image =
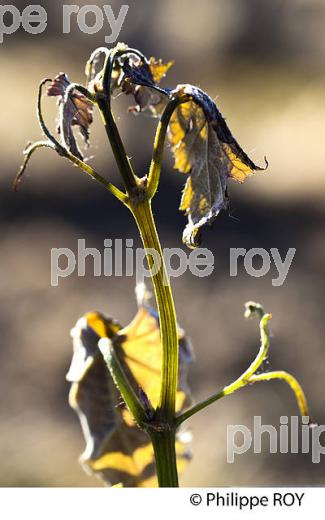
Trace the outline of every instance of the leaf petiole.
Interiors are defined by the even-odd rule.
[[[157,128],[154,142],[153,153],[147,181],[147,194],[150,199],[153,198],[158,188],[162,166],[162,162],[165,142],[169,123],[173,113],[179,104],[186,102],[187,98],[183,97],[173,97],[166,106],[160,120]]]

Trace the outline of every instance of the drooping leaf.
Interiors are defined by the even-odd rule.
[[[123,68],[124,75],[121,82],[123,92],[134,96],[137,105],[128,109],[132,112],[142,112],[149,110],[155,117],[160,115],[168,100],[167,95],[167,91],[158,88],[159,83],[173,64],[172,61],[165,63],[152,57],[148,60],[141,60],[139,57],[131,57],[124,61]]]
[[[160,373],[162,352],[161,347],[158,321],[155,312],[143,302],[140,304],[138,312],[133,321],[123,329],[115,322],[98,313],[89,313],[79,320],[72,332],[74,347],[74,353],[67,379],[72,382],[69,400],[79,417],[86,442],[86,448],[81,458],[81,462],[85,469],[99,476],[108,484],[113,485],[121,483],[125,486],[140,487],[149,487],[157,485],[153,450],[147,434],[140,430],[134,421],[129,411],[122,402],[118,391],[107,369],[97,345],[100,338],[109,337],[112,341],[116,352],[123,367],[140,398],[150,400],[150,407],[157,404],[160,385]],[[190,396],[186,381],[187,368],[192,358],[191,346],[180,329],[180,341],[179,386],[177,394],[177,410],[180,411],[189,404]],[[181,471],[190,456],[184,433],[179,433],[176,443],[178,469]]]
[[[152,88],[158,85],[169,69],[173,64],[173,62],[163,63],[161,59],[157,60],[152,57],[148,60],[143,60],[136,56],[125,60],[123,66],[123,70],[125,77],[129,78],[131,82],[137,85]]]
[[[86,65],[86,72],[88,87],[91,92],[100,92],[102,87],[104,57],[109,54],[122,53],[115,59],[111,77],[111,93],[115,95],[121,91],[125,94],[134,96],[137,105],[129,108],[130,112],[150,111],[152,115],[156,116],[161,113],[167,101],[166,92],[157,88],[158,84],[165,75],[174,62],[163,63],[161,59],[157,60],[152,57],[148,60],[140,57],[132,52],[124,54],[123,53],[127,48],[127,44],[121,43],[109,51],[104,48],[98,48],[92,54]]]
[[[83,158],[78,146],[71,127],[78,126],[85,143],[88,144],[89,140],[89,127],[93,120],[93,105],[83,94],[75,90],[70,96],[65,107],[65,111],[63,120],[58,128],[58,132],[63,134],[63,138],[65,143],[68,147],[72,154],[81,159]],[[70,84],[71,84],[66,74],[62,73],[58,74],[48,88],[47,93],[48,96],[57,96],[59,106],[63,103],[65,93]]]
[[[85,73],[87,81],[87,88],[93,93],[95,93],[102,90],[103,69],[106,57],[109,51],[105,48],[97,48],[91,55],[89,59],[86,63],[85,69]]]
[[[222,209],[228,209],[228,178],[242,182],[255,171],[264,169],[255,164],[242,149],[232,135],[225,120],[212,99],[199,88],[189,85],[180,85],[174,89],[158,87],[159,82],[172,63],[164,64],[153,59],[145,60],[135,57],[125,60],[123,67],[124,77],[122,83],[124,92],[133,94],[137,103],[136,107],[131,107],[130,111],[139,112],[149,110],[156,116],[160,116],[170,98],[186,96],[189,100],[179,105],[174,112],[170,121],[168,135],[175,161],[174,167],[188,176],[181,202],[180,208],[188,217],[188,223],[183,234],[183,240],[189,247],[194,248],[200,243],[200,237],[202,226],[211,224]]]
[[[88,89],[92,92],[97,93],[102,91],[102,84],[105,61],[108,56],[117,52],[124,52],[127,48],[127,44],[120,42],[115,47],[110,50],[104,47],[97,48],[91,55],[86,64],[85,71]],[[122,65],[118,59],[114,62],[111,79],[111,92],[113,93],[120,88],[120,80],[122,73]]]
[[[199,89],[190,85],[180,85],[171,94],[182,93],[190,96],[190,100],[178,106],[172,116],[169,127],[169,140],[175,160],[174,167],[189,176],[186,183],[182,198],[180,208],[188,215],[188,224],[184,231],[183,240],[190,247],[196,247],[199,243],[200,229],[207,224],[211,224],[221,210],[227,208],[228,204],[227,188],[229,177],[242,182],[251,174],[263,168],[256,165],[241,148],[232,135],[225,121],[214,102],[209,96]]]

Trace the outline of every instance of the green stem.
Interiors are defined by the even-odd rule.
[[[258,354],[248,368],[233,382],[229,385],[223,388],[222,390],[199,403],[183,413],[175,419],[175,424],[178,428],[182,422],[194,415],[223,397],[231,394],[241,388],[252,382],[252,377],[266,358],[269,346],[269,338],[267,328],[267,323],[271,318],[271,314],[264,314],[260,321],[260,325],[261,345]],[[248,302],[251,306],[255,305],[254,309],[247,306],[246,315],[248,316],[254,313],[262,316],[262,308],[257,307],[253,302]]]
[[[106,97],[99,97],[97,101],[98,102],[98,106],[101,112],[104,125],[114,156],[116,162],[123,180],[126,190],[130,197],[137,191],[138,187],[137,178],[134,172],[129,159],[125,151],[124,146],[115,122],[114,117],[107,103]]]
[[[53,143],[49,141],[38,141],[28,146],[24,151],[24,159],[22,164],[16,176],[14,181],[13,186],[14,191],[17,191],[19,183],[20,183],[27,166],[33,153],[37,150],[41,148],[49,148],[55,150],[55,147]]]
[[[257,374],[252,375],[249,382],[252,383],[264,381],[268,381],[274,379],[285,381],[290,387],[294,393],[296,398],[297,403],[301,414],[301,416],[309,416],[308,406],[306,397],[302,388],[297,379],[290,374],[284,371],[275,371],[267,373]]]
[[[159,316],[162,351],[161,390],[159,402],[155,415],[155,426],[148,424],[142,424],[153,442],[159,486],[164,487],[178,487],[178,481],[175,445],[175,432],[173,425],[175,418],[175,406],[178,377],[178,333],[175,309],[169,280],[160,243],[151,209],[151,204],[148,192],[146,188],[135,174],[127,155],[110,107],[110,94],[109,89],[113,58],[108,59],[108,73],[105,72],[104,85],[105,94],[97,97],[97,103],[101,112],[106,131],[108,137],[129,198],[127,205],[135,218],[144,246],[154,288]],[[155,166],[159,169],[158,160],[157,156]]]
[[[159,487],[178,487],[178,477],[176,461],[175,442],[175,431],[165,431],[163,432],[156,432],[151,434],[150,436],[154,450]]]
[[[176,315],[172,293],[160,243],[152,214],[150,201],[146,200],[137,204],[129,205],[138,226],[147,256],[147,259],[152,275],[160,322],[162,349],[163,347],[162,374],[162,381],[159,406],[158,404],[158,416],[168,423],[171,425],[175,415],[175,403],[178,375],[178,337]],[[160,265],[158,269],[156,261],[159,260]],[[152,251],[156,257],[153,259]]]
[[[108,338],[103,338],[99,343],[99,348],[102,354],[113,379],[121,394],[125,402],[133,416],[139,427],[141,427],[148,419],[146,415],[146,412],[127,377],[114,350],[111,340]]]
[[[221,390],[221,391],[202,401],[197,404],[180,415],[175,419],[175,426],[178,428],[183,422],[215,402],[227,395],[224,390]]]
[[[125,204],[127,203],[127,196],[121,191],[113,184],[105,179],[99,174],[89,165],[83,161],[76,157],[67,150],[65,150],[63,156],[70,160],[74,164],[77,166],[95,180],[99,182],[118,199]]]
[[[175,403],[178,378],[178,336],[176,315],[172,293],[160,243],[154,221],[149,200],[129,205],[138,226],[146,253],[154,287],[160,322],[161,339],[163,352],[160,399],[156,412],[156,419],[165,432],[154,433],[148,431],[153,443],[155,454],[159,485],[163,487],[178,487],[175,445],[175,435],[171,433],[171,426],[174,422],[175,416]]]
[[[186,100],[179,98],[173,98],[167,105],[162,115],[158,125],[155,137],[153,152],[148,178],[147,186],[147,190],[149,198],[152,198],[156,193],[159,183],[162,165],[162,161],[165,141],[169,123],[172,115],[178,105]]]

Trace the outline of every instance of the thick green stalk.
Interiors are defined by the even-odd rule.
[[[161,338],[163,350],[162,371],[162,381],[159,406],[157,416],[172,425],[175,414],[175,403],[178,374],[178,337],[176,315],[169,278],[166,269],[162,251],[151,209],[151,202],[146,200],[129,206],[131,210],[138,226],[146,253],[149,266],[152,272],[152,277],[160,320]],[[158,269],[154,259],[149,250],[154,250],[160,261],[160,266]]]
[[[175,415],[175,404],[178,376],[178,335],[175,309],[169,280],[164,261],[163,255],[151,209],[151,203],[148,199],[129,206],[138,226],[146,253],[154,287],[160,322],[161,339],[163,352],[161,380],[161,388],[160,399],[156,413],[156,419],[161,427],[162,431],[156,432],[148,431],[153,443],[156,461],[158,479],[160,487],[178,487],[175,446],[175,435],[173,426]],[[155,258],[151,255],[150,250],[155,252]],[[160,267],[155,263],[159,259]]]
[[[175,404],[178,379],[178,333],[175,309],[169,280],[160,243],[151,209],[151,197],[154,193],[149,193],[144,184],[138,179],[133,170],[126,153],[108,101],[109,96],[103,97],[99,96],[97,102],[100,109],[110,143],[127,192],[128,200],[124,202],[130,209],[136,221],[145,249],[153,283],[159,316],[162,350],[162,364],[160,397],[155,416],[155,424],[150,426],[150,422],[142,425],[152,440],[155,455],[159,487],[178,487],[178,479],[176,462],[174,421],[175,417]],[[159,171],[158,157],[156,157],[156,167]],[[156,265],[157,258],[160,265]]]
[[[178,476],[176,463],[175,440],[175,433],[172,429],[171,431],[157,432],[151,434],[150,436],[154,451],[156,463],[157,474],[159,485],[159,487],[178,487]]]

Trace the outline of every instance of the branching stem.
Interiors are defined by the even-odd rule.
[[[280,371],[256,374],[268,355],[269,341],[268,322],[271,318],[271,314],[265,314],[261,306],[253,302],[246,304],[246,316],[257,315],[260,319],[260,329],[261,345],[258,353],[248,368],[232,383],[215,394],[176,417],[175,405],[178,381],[178,330],[173,296],[161,246],[151,208],[151,202],[157,191],[160,179],[165,141],[172,115],[179,105],[192,99],[182,89],[165,91],[154,85],[149,85],[168,96],[169,100],[159,122],[156,133],[151,164],[148,175],[141,179],[135,174],[119,133],[111,108],[111,86],[115,60],[123,70],[123,56],[134,55],[145,63],[149,63],[141,53],[122,44],[110,51],[104,48],[97,49],[91,56],[87,64],[87,73],[90,81],[96,74],[95,66],[101,54],[105,56],[104,68],[96,79],[95,94],[79,84],[72,84],[67,88],[61,104],[61,143],[52,135],[45,123],[41,109],[42,90],[45,83],[52,80],[45,79],[41,82],[38,93],[37,112],[40,125],[47,140],[37,142],[27,147],[23,164],[16,178],[14,186],[16,188],[34,151],[44,147],[53,149],[101,184],[129,208],[135,220],[144,246],[154,288],[159,317],[162,358],[160,394],[158,407],[154,411],[150,402],[150,414],[129,380],[115,352],[113,343],[107,338],[102,339],[99,346],[102,352],[111,375],[136,422],[150,437],[154,450],[158,479],[160,487],[178,487],[175,441],[176,429],[187,419],[223,397],[249,384],[272,379],[280,379],[286,381],[294,392],[302,415],[308,415],[308,408],[304,392],[295,378],[286,372]],[[125,187],[126,194],[104,178],[83,160],[74,139],[69,120],[69,103],[75,89],[99,108],[113,153]],[[97,79],[101,81],[99,87]]]

